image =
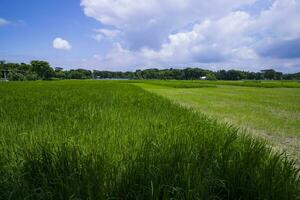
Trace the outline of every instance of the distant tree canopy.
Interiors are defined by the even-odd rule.
[[[38,77],[42,79],[46,79],[46,80],[51,78],[55,76],[53,68],[50,67],[49,63],[44,61],[40,61],[34,60],[35,61],[31,61],[31,71],[37,74]],[[30,70],[30,67],[29,68]]]
[[[278,72],[273,69],[267,69],[260,72],[252,72],[236,70],[221,70],[214,72],[214,71],[198,68],[172,69],[174,68],[164,69],[158,69],[154,68],[150,69],[123,72],[119,71],[101,71],[95,70],[93,71],[82,69],[63,70],[63,68],[57,67],[53,69],[48,62],[44,61],[34,60],[30,64],[22,63],[7,63],[4,61],[0,61],[0,79],[6,78],[12,81],[35,80],[67,79],[93,79],[91,78],[100,79],[162,79],[166,80],[170,79],[185,80],[196,80],[204,77],[208,80],[283,80],[300,80],[300,73],[288,74],[283,74],[282,72]]]

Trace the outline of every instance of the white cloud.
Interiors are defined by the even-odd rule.
[[[72,47],[69,43],[68,41],[58,37],[57,39],[56,37],[53,41],[53,48],[63,50],[70,50]]]
[[[136,52],[125,49],[118,43],[114,43],[110,51],[103,55],[97,54],[93,56],[95,63],[100,63],[104,66],[109,66],[112,68],[118,68],[121,66],[125,67],[129,67],[147,65],[147,60],[143,55],[141,52]]]
[[[212,0],[208,1],[188,0],[80,0],[85,14],[114,29],[100,29],[96,31],[95,39],[101,40],[105,38],[111,39],[114,44],[112,49],[97,58],[107,65],[116,66],[130,66],[146,65],[166,66],[170,64],[176,65],[181,63],[190,64],[194,63],[203,64],[218,64],[222,66],[235,64],[244,66],[269,64],[285,66],[300,66],[299,56],[292,41],[300,42],[300,0],[273,0],[269,7],[262,7],[254,12],[250,12],[257,0]],[[275,53],[272,47],[276,47]]]
[[[205,18],[214,18],[222,16],[227,13],[242,6],[251,4],[257,0],[225,0],[212,0],[208,1],[190,0],[138,0],[134,1],[130,0],[81,0],[81,5],[83,8],[86,15],[95,19],[104,24],[109,25],[121,30],[123,33],[122,43],[126,44],[130,49],[140,49],[144,47],[158,48],[165,39],[172,33],[181,29],[187,25],[203,20]]]
[[[0,18],[0,27],[3,26],[7,25],[8,23],[9,25],[9,21],[5,20],[7,19]]]
[[[172,21],[173,23],[186,23],[186,21],[194,20],[200,17],[207,16],[219,16],[225,13],[241,6],[254,3],[257,0],[242,0],[238,1],[234,0],[212,0],[208,2],[207,1],[191,0],[138,0],[134,1],[130,0],[81,0],[81,4],[84,9],[85,14],[96,19],[102,23],[112,25],[116,27],[126,27],[138,24],[140,25],[145,22]]]
[[[247,47],[253,42],[253,38],[246,35],[251,32],[250,28],[254,23],[249,14],[239,11],[231,13],[224,17],[217,20],[211,20],[207,19],[200,23],[195,25],[190,31],[182,32],[170,35],[167,42],[163,43],[159,51],[145,48],[143,51],[144,55],[150,59],[157,59],[166,62],[197,62],[201,63],[218,62],[238,57],[244,59],[256,57],[255,52]]]
[[[100,41],[104,39],[111,39],[111,40],[118,36],[121,32],[119,30],[113,29],[98,29],[94,30],[95,34],[91,36],[93,37],[92,38],[96,39],[94,40]]]
[[[270,9],[262,11],[260,16],[257,22],[257,27],[264,33],[263,37],[272,37],[275,39],[294,39],[300,37],[300,0],[276,0],[270,8]]]

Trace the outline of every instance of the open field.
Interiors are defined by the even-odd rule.
[[[181,81],[164,81],[158,82],[146,81],[138,85],[145,89],[168,98],[180,104],[202,112],[213,118],[232,124],[238,127],[246,129],[247,132],[266,139],[271,142],[274,146],[287,151],[300,162],[300,88],[291,88],[292,85],[296,86],[300,84],[296,82],[271,82],[266,82],[269,84],[266,89],[264,83],[258,87],[246,87],[249,82],[245,82],[244,87],[230,86],[230,84],[235,85],[242,85],[243,82],[237,82],[213,81],[211,84],[217,83],[214,88],[210,87],[204,87],[208,84],[205,80],[201,88],[202,81],[189,81],[182,82],[183,87],[180,87]],[[269,88],[271,83],[274,86],[285,86],[280,88]],[[199,87],[194,88],[195,85],[199,85]],[[220,84],[225,83],[225,85]]]
[[[0,84],[0,199],[172,199],[299,199],[300,187],[299,171],[292,162],[283,155],[274,152],[263,142],[243,134],[233,127],[209,118],[205,115],[177,105],[167,99],[144,90],[130,82],[118,81],[58,81],[56,82],[17,82]],[[181,91],[169,87],[162,94]],[[217,91],[221,88],[198,88],[194,91],[204,89],[209,94],[208,89]],[[186,95],[194,90],[188,89]]]
[[[177,88],[200,88],[207,87],[226,86],[224,85],[231,86],[251,87],[260,88],[300,88],[300,82],[292,81],[267,81],[269,80],[263,81],[252,80],[240,81],[222,81],[220,80],[216,81],[200,80],[202,81],[196,80],[147,80],[146,83],[153,85],[163,86]],[[144,81],[136,80],[138,81],[131,81],[129,82],[136,83],[140,83]]]

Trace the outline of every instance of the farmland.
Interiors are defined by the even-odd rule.
[[[209,82],[197,83],[197,87],[186,82],[178,83],[153,82],[119,81],[39,81],[0,83],[0,199],[181,199],[299,199],[300,187],[299,171],[292,160],[279,152],[275,151],[264,141],[236,128],[244,123],[235,120],[240,119],[239,113],[247,112],[256,106],[249,104],[240,106],[239,110],[232,110],[225,106],[231,100],[234,107],[238,102],[250,100],[268,104],[273,108],[280,106],[288,115],[293,112],[295,121],[289,121],[288,127],[269,117],[275,113],[261,113],[257,110],[253,113],[249,113],[249,124],[257,124],[259,131],[272,131],[276,135],[298,136],[299,124],[295,123],[299,120],[299,90],[296,83],[287,83],[289,88],[279,88],[283,86],[274,82],[277,88],[270,89],[263,87],[258,90],[256,86],[246,87],[231,86]],[[263,117],[277,124],[269,127],[259,123]],[[225,116],[237,127],[218,120]],[[251,92],[259,95],[257,99],[251,97]],[[289,102],[286,106],[280,104],[288,98]],[[228,109],[219,115],[222,106]],[[271,96],[264,101],[260,95]],[[252,115],[257,115],[259,120],[251,119]],[[223,105],[217,99],[223,99]],[[245,99],[237,98],[245,95]],[[285,113],[280,113],[284,119]],[[252,126],[248,131],[254,131]],[[198,111],[193,112],[191,108]]]
[[[172,100],[179,104],[201,112],[213,118],[236,126],[244,129],[249,133],[267,140],[276,148],[287,151],[289,155],[300,161],[300,83],[294,82],[264,81],[266,82],[254,81],[215,81],[162,81],[158,82],[154,81],[145,81],[139,84],[143,88]]]

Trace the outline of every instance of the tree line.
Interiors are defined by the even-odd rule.
[[[151,69],[122,72],[120,71],[104,71],[80,69],[63,70],[63,68],[55,67],[57,68],[52,68],[48,62],[44,61],[35,60],[28,63],[7,63],[4,61],[0,61],[0,79],[5,79],[13,81],[36,80],[70,79],[160,79],[195,80],[199,79],[214,80],[300,80],[300,73],[289,74],[285,74],[281,72],[278,72],[273,69],[269,69],[258,72],[254,72],[235,70],[224,70],[214,71],[198,68],[194,68],[176,69],[172,68],[166,69]]]

